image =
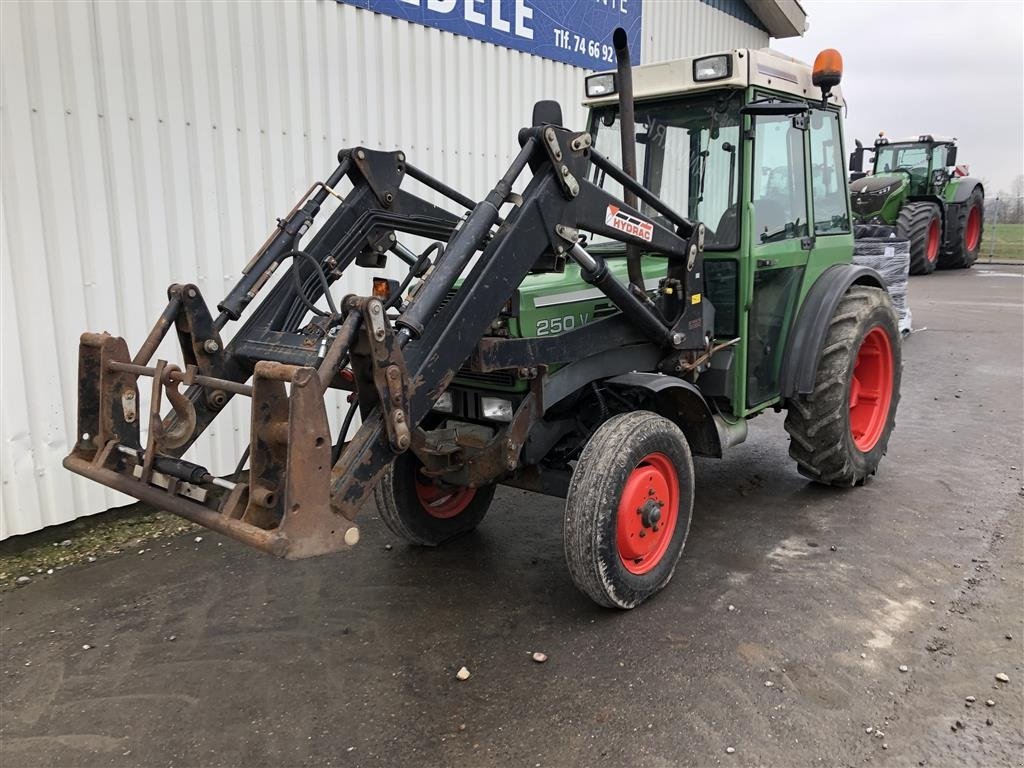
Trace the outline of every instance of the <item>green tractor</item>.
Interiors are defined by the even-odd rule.
[[[538,102],[530,125],[518,131],[519,152],[487,197],[476,202],[414,165],[403,150],[341,149],[338,167],[282,218],[213,315],[196,284],[172,284],[167,307],[134,356],[120,337],[85,333],[80,346],[78,430],[66,468],[276,556],[294,559],[345,550],[359,543],[357,516],[372,496],[387,528],[411,544],[434,547],[476,528],[501,484],[565,499],[563,518],[544,523],[537,536],[561,534],[569,572],[578,589],[601,605],[632,609],[669,583],[687,538],[694,504],[694,456],[721,457],[746,438],[750,418],[783,410],[795,469],[816,483],[843,488],[859,486],[875,473],[887,449],[899,399],[902,343],[888,293],[878,272],[852,263],[854,241],[843,144],[839,54],[827,50],[812,67],[769,50],[746,50],[631,68],[623,29],[614,34],[619,68],[586,78],[589,124],[582,130],[565,127],[555,102]],[[182,457],[233,396],[251,399],[250,446],[227,478]],[[372,295],[341,294],[336,283],[344,273],[355,291],[371,282],[355,268],[379,271],[390,257],[409,266],[403,281],[374,275]],[[171,327],[182,345],[183,367],[152,358]],[[341,425],[329,423],[327,403],[350,403]],[[318,230],[312,222],[331,197],[339,201]],[[415,193],[420,186],[431,189],[442,206]],[[414,237],[433,240],[417,255]],[[227,342],[220,331],[239,320]]]
[[[943,138],[925,134],[911,139],[891,141],[880,135],[874,144],[873,173],[865,175],[863,167],[865,149],[858,140],[850,159],[851,180],[850,187],[853,214],[857,223],[894,225],[898,236],[909,238],[911,249],[910,275],[928,275],[936,269],[961,269],[971,267],[977,258],[982,240],[984,217],[984,188],[979,179],[965,175],[956,164],[957,149],[953,138]]]

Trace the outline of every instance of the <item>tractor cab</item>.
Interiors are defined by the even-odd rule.
[[[928,135],[921,135],[918,139],[892,142],[881,136],[875,141],[873,169],[876,176],[884,174],[904,175],[908,183],[907,188],[909,195],[920,196],[931,194],[943,188],[949,177],[948,167],[954,166],[956,158],[956,147],[952,139],[938,139]]]
[[[840,259],[849,262],[852,240],[840,113],[844,102],[838,88],[839,54],[830,51],[834,79],[823,96],[811,66],[771,50],[743,50],[632,68],[636,169],[639,182],[675,210],[705,224],[703,292],[713,307],[717,343],[737,342],[714,356],[711,370],[701,376],[701,389],[717,398],[722,411],[745,417],[782,398],[782,360],[795,312],[805,294],[823,270]],[[590,108],[589,126],[595,149],[617,164],[623,163],[622,119],[616,72],[588,76],[584,104]],[[624,255],[622,244],[595,236],[589,247],[608,256]],[[590,181],[616,193],[618,183],[594,167]],[[639,211],[657,223],[665,223],[656,211],[641,200]],[[664,262],[664,258],[651,254],[644,261]]]

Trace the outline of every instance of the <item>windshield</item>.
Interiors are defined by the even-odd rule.
[[[888,172],[900,169],[920,169],[927,170],[929,162],[929,146],[922,144],[914,144],[910,145],[886,145],[878,148],[875,162],[876,173]]]
[[[725,93],[698,95],[650,106],[638,103],[635,109],[638,174],[643,184],[674,210],[692,220],[703,222],[707,229],[705,247],[709,250],[732,250],[738,247],[738,193],[740,172],[738,152],[740,123],[741,90]],[[617,104],[594,112],[592,126],[595,149],[621,168],[621,141]],[[595,166],[592,181],[619,196],[623,189],[616,181],[606,178]],[[655,221],[673,229],[669,222],[643,202],[640,211]],[[611,242],[598,236],[597,241]]]

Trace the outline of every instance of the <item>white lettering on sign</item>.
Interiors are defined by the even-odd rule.
[[[501,4],[502,0],[491,0],[491,24],[494,29],[507,33],[511,29],[509,21],[501,18]]]
[[[641,60],[642,3],[637,0],[336,0],[341,3],[478,40],[585,68],[601,69],[615,64],[611,35],[613,29],[620,26],[626,28],[634,58]]]
[[[525,0],[516,0],[515,7],[515,35],[532,40],[534,36],[533,29],[526,26],[526,21],[533,19],[533,10],[525,4]]]
[[[464,11],[464,18],[467,21],[481,25],[486,25],[486,19],[485,15],[477,10],[475,6],[484,0],[465,0]]]
[[[500,32],[512,32],[512,21],[514,20],[514,35],[529,40],[534,40],[534,31],[528,23],[533,21],[533,9],[527,4],[529,0],[514,0],[512,10],[512,19],[502,18],[502,0],[464,0],[429,0],[400,0],[401,4],[422,7],[424,3],[427,11],[445,15],[454,13],[459,4],[462,8],[462,16],[465,21],[482,26],[488,26]],[[490,19],[483,11],[490,5]],[[618,0],[621,5],[627,0]]]
[[[609,204],[607,208],[605,221],[606,225],[630,235],[641,238],[646,241],[651,241],[653,237],[653,224],[644,220],[621,211],[617,206]]]

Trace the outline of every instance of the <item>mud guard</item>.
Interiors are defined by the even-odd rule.
[[[969,176],[957,177],[950,182],[955,183],[952,198],[946,201],[948,204],[963,203],[969,199],[975,188],[981,188],[984,196],[984,187],[980,178]]]
[[[780,380],[782,398],[787,399],[800,394],[809,394],[814,390],[815,377],[830,321],[841,299],[852,285],[865,285],[886,289],[884,280],[878,272],[868,267],[849,264],[836,264],[825,270],[811,288],[803,302],[789,337],[783,359]]]
[[[656,412],[678,425],[685,435],[693,454],[721,459],[723,452],[721,439],[710,407],[700,391],[694,384],[674,377],[653,373],[635,372],[614,377],[604,381],[608,386],[632,389],[645,389],[652,395]]]

